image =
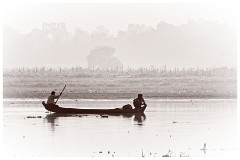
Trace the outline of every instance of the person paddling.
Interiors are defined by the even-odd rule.
[[[60,97],[62,93],[61,91],[60,95],[56,96],[54,91],[52,91],[50,96],[48,97],[47,104],[54,104],[55,106],[55,103],[54,99],[56,99]]]

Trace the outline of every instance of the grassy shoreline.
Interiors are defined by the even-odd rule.
[[[163,76],[133,77],[135,76],[127,77],[116,77],[112,76],[108,77],[84,77],[55,75],[53,76],[42,75],[28,76],[25,75],[21,76],[13,74],[3,76],[3,98],[34,98],[43,99],[48,97],[53,89],[58,95],[66,84],[67,86],[61,98],[64,99],[132,99],[136,97],[138,93],[142,93],[145,98],[162,99],[237,99],[237,79],[236,75],[222,76],[211,76],[189,75],[181,76],[177,75],[167,76]]]
[[[204,93],[200,93],[202,94],[197,93],[195,94],[189,93],[180,94],[182,93],[171,94],[171,95],[167,93],[165,94],[151,93],[143,93],[144,97],[144,98],[149,99],[236,99],[237,97],[236,95],[228,94],[222,94],[210,93],[212,94]],[[62,94],[61,99],[131,99],[135,98],[137,95],[137,93],[73,93],[63,93],[63,96]],[[34,93],[36,94],[31,94],[31,96],[22,94],[20,95],[16,94],[12,94],[8,96],[6,95],[5,94],[4,98],[11,99],[11,98],[14,99],[14,98],[19,99],[42,99],[46,98],[51,94],[43,93],[45,94],[39,93]]]

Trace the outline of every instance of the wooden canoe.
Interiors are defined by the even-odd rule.
[[[111,109],[84,109],[68,108],[64,108],[60,107],[57,105],[51,104],[47,104],[43,101],[42,103],[46,110],[50,111],[51,112],[58,113],[75,114],[130,114],[143,113],[146,108],[146,107],[137,108],[133,109],[123,110],[119,108]]]

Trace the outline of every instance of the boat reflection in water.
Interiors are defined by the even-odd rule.
[[[104,117],[108,117],[108,116],[112,117],[116,117],[131,118],[133,117],[133,119],[136,123],[137,121],[137,125],[142,125],[142,124],[146,119],[146,115],[143,113],[137,113],[133,114],[129,113],[123,114],[108,114],[100,115],[96,114],[98,115],[90,114],[65,114],[57,113],[54,113],[46,115],[45,119],[47,122],[47,123],[51,124],[51,128],[53,132],[55,130],[55,126],[59,126],[59,119],[65,117],[79,117],[77,118],[81,117],[92,116],[96,117],[100,116],[104,118]]]

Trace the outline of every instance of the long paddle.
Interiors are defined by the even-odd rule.
[[[55,105],[62,94],[64,90],[66,87],[66,85],[65,85],[61,93],[60,94],[60,95],[56,101],[55,103]]]

